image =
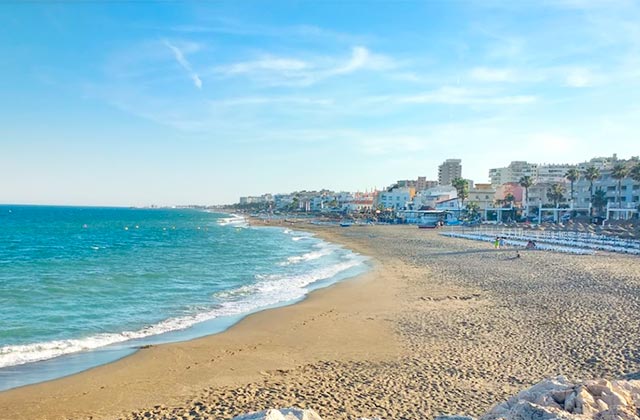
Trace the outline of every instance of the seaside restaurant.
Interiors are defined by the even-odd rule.
[[[408,224],[435,225],[439,222],[447,223],[456,221],[457,220],[453,213],[449,211],[439,210],[404,210],[397,213],[398,218],[402,220],[403,222]]]

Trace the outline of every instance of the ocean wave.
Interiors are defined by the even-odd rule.
[[[101,333],[84,338],[60,340],[21,345],[0,346],[0,368],[41,361],[69,354],[92,350],[111,345],[173,331],[184,330],[198,323],[226,316],[246,314],[259,309],[302,298],[309,292],[308,286],[319,281],[328,280],[349,269],[362,264],[365,258],[357,254],[349,253],[340,262],[305,273],[290,276],[274,275],[256,276],[257,283],[240,287],[217,295],[231,300],[221,303],[214,309],[196,314],[172,318],[134,331],[125,331],[118,333]]]
[[[316,251],[312,251],[301,255],[288,257],[286,261],[279,263],[280,266],[285,266],[315,260],[335,253],[336,248],[325,246]]]
[[[218,225],[223,226],[245,227],[249,227],[245,217],[239,215],[233,214],[231,214],[230,217],[222,218],[217,220]]]

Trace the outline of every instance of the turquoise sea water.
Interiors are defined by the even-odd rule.
[[[362,272],[366,266],[364,257],[304,233],[281,228],[249,228],[240,217],[192,210],[11,206],[0,206],[0,390],[70,374],[129,354],[141,345],[188,339],[220,331],[252,312],[297,301],[313,289]]]

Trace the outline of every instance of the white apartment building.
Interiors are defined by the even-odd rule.
[[[636,182],[629,178],[622,180],[620,198],[622,208],[637,208],[640,204],[640,183]],[[593,182],[593,186],[594,192],[599,188],[605,191],[607,199],[612,205],[618,203],[618,180],[611,177],[611,170],[601,170],[601,177]],[[589,206],[590,200],[590,182],[581,177],[574,185],[575,193],[575,202],[574,207],[580,207],[585,208]],[[570,194],[568,189],[567,196]]]
[[[523,176],[529,176],[536,179],[538,172],[538,165],[524,161],[512,161],[507,167],[490,169],[489,176],[492,186],[496,187],[503,184],[511,182],[519,182]]]
[[[566,184],[569,182],[565,176],[568,171],[573,168],[577,167],[576,165],[564,164],[544,164],[538,166],[537,174],[536,178],[537,182],[544,183],[559,183]]]

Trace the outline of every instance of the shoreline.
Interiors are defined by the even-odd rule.
[[[282,321],[294,307],[304,319],[308,317],[310,308],[316,309],[327,296],[341,293],[345,290],[332,290],[359,288],[376,277],[377,263],[364,254],[370,260],[364,263],[368,266],[368,271],[339,280],[312,290],[302,299],[250,313],[221,331],[190,339],[138,347],[131,353],[114,360],[66,376],[0,391],[0,419],[63,418],[83,418],[90,416],[94,418],[111,418],[117,412],[122,415],[141,407],[137,401],[130,400],[127,409],[122,410],[123,395],[117,404],[105,409],[104,400],[110,396],[114,388],[124,387],[128,389],[130,384],[122,374],[135,366],[141,378],[155,373],[161,368],[158,360],[172,359],[172,355],[179,354],[206,346],[217,347],[219,341],[226,341],[229,335],[234,343],[246,341],[251,335],[262,335],[257,332],[275,320]],[[264,369],[243,369],[229,368],[231,373],[216,381],[226,385],[243,383],[247,381],[262,378],[265,374]],[[70,394],[81,395],[88,395],[92,392],[82,391],[87,383],[105,383],[92,391],[99,394],[99,390],[111,389],[103,396],[94,395],[87,400],[99,402],[94,408],[91,403],[83,403],[81,409],[69,400],[61,406],[57,400],[67,399]],[[30,413],[25,407],[33,406],[31,402],[49,400],[53,403],[45,415]],[[179,399],[178,395],[183,394],[184,385],[164,394],[158,401]],[[226,349],[216,357],[224,362],[225,358],[234,356],[243,349]],[[276,226],[262,223],[247,216],[250,225],[260,227],[278,227],[289,229],[293,226]],[[348,248],[338,242],[334,242],[320,236],[322,240]],[[296,225],[293,229],[316,233],[311,229],[300,229]],[[144,390],[137,390],[136,395],[145,394]],[[190,371],[191,363],[183,368]],[[198,360],[193,360],[194,366],[199,364]],[[185,363],[181,356],[179,362]],[[308,363],[307,357],[301,359]],[[299,319],[289,321],[295,323]],[[190,395],[187,391],[184,396]]]
[[[0,392],[51,381],[71,376],[104,365],[112,363],[136,353],[139,349],[167,344],[184,342],[221,333],[232,327],[247,316],[267,310],[293,305],[306,299],[310,293],[370,271],[371,267],[364,256],[358,264],[345,269],[329,277],[317,280],[307,285],[308,293],[300,297],[268,305],[242,313],[226,315],[201,321],[182,329],[170,330],[157,334],[121,341],[87,350],[64,354],[49,359],[39,360],[23,364],[8,366],[1,369],[7,372],[0,372]],[[270,226],[266,224],[260,224],[258,220],[229,213],[229,217],[242,217],[244,223],[256,228],[273,227],[286,231],[289,227],[283,226]],[[5,374],[7,382],[2,384]],[[14,379],[21,377],[25,378],[21,381]],[[322,241],[330,246],[330,242]]]
[[[253,410],[292,406],[314,409],[322,418],[345,420],[360,417],[424,419],[440,414],[479,414],[524,388],[552,376],[563,375],[571,379],[596,378],[640,378],[640,269],[637,257],[604,253],[595,255],[573,255],[520,250],[521,258],[515,258],[515,248],[496,250],[484,243],[443,237],[436,232],[401,226],[326,227],[294,223],[289,228],[311,231],[319,237],[370,257],[374,268],[366,274],[313,292],[303,302],[250,315],[223,333],[191,341],[143,349],[130,357],[68,378],[0,393],[0,418],[15,419],[120,418],[129,420],[179,418],[192,419],[227,419]]]

